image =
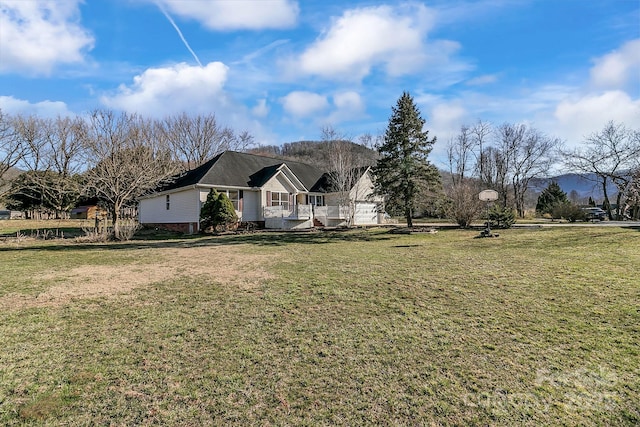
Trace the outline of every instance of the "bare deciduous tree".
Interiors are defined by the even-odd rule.
[[[494,144],[483,150],[481,157],[481,179],[488,187],[498,191],[500,203],[504,209],[510,205],[509,191],[512,195],[512,201],[519,216],[524,218],[526,195],[532,179],[546,176],[555,160],[556,149],[560,146],[561,142],[559,139],[547,136],[536,129],[522,124],[517,125],[505,123],[497,128],[495,132]]]
[[[54,211],[56,218],[60,218],[66,212],[74,206],[80,194],[80,182],[79,175],[82,168],[80,158],[84,133],[84,122],[79,118],[35,119],[31,117],[26,119],[19,116],[16,120],[17,133],[22,146],[22,158],[19,164],[23,169],[27,171],[13,188],[12,198],[20,198],[24,201],[35,196],[39,199],[26,204],[33,210],[44,211]]]
[[[483,157],[484,149],[488,144],[490,138],[494,131],[491,123],[480,120],[478,120],[469,130],[471,138],[472,138],[474,145],[476,159],[477,164],[476,165],[478,175],[482,180],[483,174],[483,169],[484,161]]]
[[[27,117],[19,115],[13,118],[12,124],[16,137],[21,148],[21,154],[19,163],[20,169],[31,171],[37,171],[46,169],[47,153],[47,138],[49,123],[45,120],[32,115]]]
[[[477,168],[477,153],[481,154],[480,147],[471,128],[463,125],[458,135],[451,139],[447,145],[447,157],[451,182],[444,187],[448,198],[448,203],[446,211],[447,216],[462,227],[468,227],[481,213],[482,205],[477,196],[480,190],[479,185],[479,180],[470,177]]]
[[[479,217],[483,209],[483,205],[477,195],[483,188],[483,180],[485,187],[494,188],[500,163],[496,161],[491,162],[493,151],[488,145],[488,138],[493,131],[491,125],[486,122],[479,121],[472,126],[463,125],[458,135],[449,141],[447,148],[447,157],[451,179],[450,185],[445,186],[448,198],[446,213],[448,217],[454,220],[462,227],[469,227],[471,222]]]
[[[16,136],[15,130],[12,123],[12,118],[5,114],[0,108],[0,197],[3,196],[7,188],[6,185],[6,174],[11,168],[15,166],[20,159],[21,155],[21,146]]]
[[[584,146],[568,151],[563,152],[565,163],[570,169],[589,174],[594,174],[595,178],[602,187],[604,198],[604,204],[610,219],[614,219],[609,200],[608,185],[611,181],[618,188],[616,218],[621,219],[621,203],[624,191],[631,180],[631,172],[640,162],[640,141],[639,132],[627,128],[622,124],[610,122],[599,132],[593,133],[585,139]]]
[[[455,200],[461,201],[461,194],[468,192],[469,186],[466,179],[473,175],[478,177],[483,187],[498,191],[501,208],[507,208],[513,202],[520,218],[524,216],[526,197],[530,182],[535,178],[546,176],[555,159],[554,154],[561,141],[556,138],[548,137],[537,130],[524,125],[504,124],[493,130],[488,123],[480,121],[471,127],[463,126],[460,133],[449,143],[447,151],[453,187],[463,183],[465,191],[457,191]]]
[[[348,209],[347,227],[353,223],[355,211],[355,200],[358,194],[352,194],[355,185],[360,176],[360,164],[358,156],[354,149],[354,145],[350,140],[330,126],[326,126],[321,129],[323,143],[327,143],[328,151],[329,174],[331,183],[331,191],[338,193],[338,204]]]
[[[253,145],[253,136],[247,131],[237,134],[230,128],[220,126],[214,114],[193,116],[182,113],[175,116],[169,116],[158,124],[162,131],[162,135],[169,145],[177,160],[181,161],[187,170],[194,169],[216,155],[226,150],[245,150]]]
[[[111,216],[114,236],[121,239],[120,226],[121,209],[126,206],[135,202],[137,198],[154,189],[163,182],[167,181],[178,172],[178,164],[172,159],[170,147],[164,143],[164,139],[157,137],[157,128],[149,121],[138,116],[124,113],[117,116],[113,111],[95,110],[89,118],[87,131],[84,141],[86,160],[89,168],[86,174],[87,180],[87,192],[94,194],[106,203]]]
[[[484,148],[480,157],[482,163],[480,168],[481,172],[481,181],[488,189],[492,189],[498,192],[501,206],[504,208],[508,206],[509,200],[508,159],[500,149],[492,146]]]
[[[529,184],[532,179],[546,176],[555,160],[555,154],[561,143],[559,139],[546,136],[534,128],[528,128],[524,125],[503,125],[500,129],[500,135],[505,137],[506,156],[511,156],[509,160],[511,177],[511,183],[517,214],[523,218],[525,214],[525,195],[529,188]]]
[[[45,150],[47,170],[54,179],[50,184],[49,189],[50,194],[49,198],[56,212],[58,218],[62,212],[67,211],[73,207],[77,201],[81,192],[81,181],[79,177],[84,168],[81,159],[83,147],[83,140],[86,133],[86,123],[79,117],[72,118],[66,117],[59,117],[54,121],[49,121],[46,138],[47,146]]]

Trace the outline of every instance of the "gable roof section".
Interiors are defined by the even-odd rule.
[[[281,174],[299,191],[309,191],[304,184],[291,170],[284,162],[283,164],[279,166],[277,170]]]
[[[245,188],[260,187],[281,170],[284,164],[307,189],[313,188],[323,175],[322,171],[311,165],[245,153],[230,151],[225,151],[197,168],[177,178],[171,183],[157,190],[161,192],[196,185],[225,186]]]

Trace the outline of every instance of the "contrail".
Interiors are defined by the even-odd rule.
[[[175,29],[186,47],[193,56],[197,63],[198,63],[201,68],[202,64],[199,59],[195,53],[192,49],[179,28],[171,17],[158,1],[156,4]]]

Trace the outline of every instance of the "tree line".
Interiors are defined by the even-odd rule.
[[[98,199],[108,211],[114,235],[119,236],[119,221],[124,208],[134,206],[138,198],[181,173],[195,168],[224,150],[245,150],[254,144],[253,137],[247,132],[238,133],[228,127],[220,125],[213,114],[193,116],[183,113],[158,120],[152,120],[136,114],[118,113],[108,110],[95,110],[84,116],[48,118],[5,114],[0,109],[0,196],[10,208],[26,211],[45,211],[59,217],[72,208],[82,199]],[[9,181],[5,178],[9,169],[19,169],[22,173]]]
[[[610,219],[622,219],[626,209],[634,218],[638,218],[640,202],[637,191],[640,184],[640,131],[626,128],[623,124],[609,122],[602,130],[587,136],[580,147],[565,150],[562,140],[547,135],[532,127],[522,124],[516,125],[506,123],[496,127],[481,121],[469,126],[462,126],[460,132],[447,144],[447,155],[450,178],[445,188],[449,198],[447,209],[449,216],[463,226],[467,226],[483,210],[483,204],[473,196],[483,189],[491,189],[499,192],[498,204],[503,210],[514,209],[519,217],[524,217],[526,210],[526,196],[533,180],[549,177],[552,166],[560,165],[566,169],[591,176],[603,190],[604,198],[603,205]],[[618,190],[616,197],[616,209],[612,210],[607,190],[610,182],[614,182]]]
[[[481,190],[492,189],[498,193],[497,209],[500,215],[515,211],[520,218],[525,215],[532,180],[549,177],[552,166],[560,164],[574,171],[592,174],[604,190],[604,207],[611,219],[621,219],[626,211],[634,218],[640,217],[640,132],[610,121],[601,131],[588,136],[580,147],[565,151],[561,140],[527,125],[505,123],[497,127],[481,120],[472,125],[463,125],[458,134],[447,143],[448,174],[443,174],[427,159],[437,139],[429,138],[426,123],[410,94],[405,92],[397,101],[384,134],[377,137],[365,135],[356,143],[331,127],[322,128],[322,142],[255,147],[253,137],[247,132],[238,133],[219,124],[213,114],[193,116],[183,113],[153,121],[136,114],[118,113],[108,110],[95,110],[84,116],[45,119],[34,116],[8,115],[0,111],[0,195],[8,205],[20,210],[45,210],[60,215],[76,205],[81,198],[98,198],[109,211],[114,235],[118,236],[119,219],[124,208],[134,206],[139,198],[181,173],[197,167],[224,150],[245,151],[253,147],[256,153],[291,158],[316,164],[328,170],[333,191],[343,195],[342,204],[351,205],[350,190],[360,175],[358,168],[372,167],[376,195],[384,197],[387,211],[405,217],[408,226],[419,211],[449,217],[465,228],[480,215],[483,205],[477,196]],[[618,189],[613,211],[607,191],[610,182]],[[3,180],[12,167],[24,171],[9,183]],[[321,151],[320,161],[312,161],[315,152]]]

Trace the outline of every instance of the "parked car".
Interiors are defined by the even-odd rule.
[[[588,221],[598,220],[603,221],[607,219],[607,213],[603,209],[595,207],[589,207],[585,208],[582,208],[583,211],[585,215],[585,220]]]

